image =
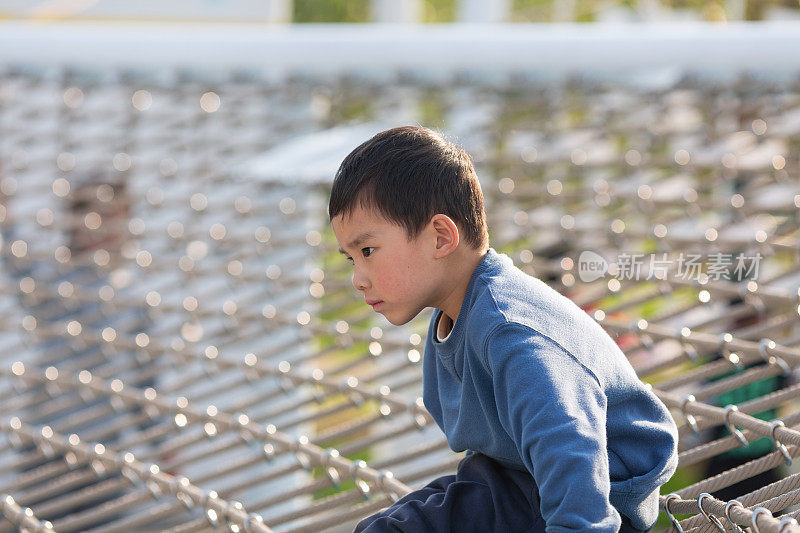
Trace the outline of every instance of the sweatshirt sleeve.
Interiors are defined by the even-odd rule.
[[[541,510],[547,533],[573,531],[618,531],[622,520],[609,501],[610,482],[606,440],[606,397],[595,375],[572,355],[552,340],[529,328],[518,324],[504,324],[491,334],[486,345],[487,368],[492,376],[495,398],[500,422],[515,443],[522,459],[534,478],[539,490]]]

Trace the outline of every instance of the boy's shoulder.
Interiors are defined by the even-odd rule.
[[[467,323],[479,329],[493,328],[502,323],[523,325],[550,337],[561,337],[560,332],[596,323],[591,317],[567,297],[561,294],[539,279],[520,270],[507,255],[490,250],[472,279],[472,285],[468,293],[468,313],[466,317]]]
[[[508,256],[491,250],[473,277],[466,301],[468,311],[465,317],[466,333],[476,342],[484,345],[488,336],[505,327],[521,326],[533,335],[545,337],[573,355],[589,367],[595,367],[598,362],[594,360],[597,355],[604,353],[610,358],[617,359],[624,356],[617,345],[595,320],[571,300],[554,289],[541,280],[522,271],[516,267]]]

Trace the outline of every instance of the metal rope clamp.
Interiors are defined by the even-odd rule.
[[[12,432],[7,434],[7,439],[11,445],[15,449],[23,449],[26,443],[25,443],[20,435],[14,432]]]
[[[322,404],[325,400],[326,396],[325,391],[318,385],[312,386],[312,397],[315,403]]]
[[[146,476],[143,480],[146,488],[150,493],[154,499],[158,500],[162,496],[162,492],[161,488],[157,482],[153,479]]]
[[[738,293],[743,302],[752,306],[756,311],[759,317],[763,317],[767,311],[767,307],[762,298],[756,294],[749,292],[746,284],[739,286]]]
[[[66,451],[63,458],[67,465],[70,470],[75,470],[79,465],[79,461],[77,455],[72,451]]]
[[[727,346],[732,340],[732,334],[729,332],[725,332],[720,334],[719,334],[718,338],[719,342],[717,349],[721,355],[724,355],[724,352],[727,351]]]
[[[331,482],[334,488],[339,489],[341,478],[337,469],[331,465],[331,459],[340,457],[337,449],[327,449],[323,457],[323,465],[326,475]]]
[[[651,337],[645,333],[644,333],[647,328],[646,321],[634,320],[629,324],[628,328],[630,332],[637,336],[638,339],[642,345],[646,350],[652,350],[654,346],[654,343]],[[644,327],[639,327],[640,321],[645,323]]]
[[[740,359],[737,354],[732,357],[732,352],[728,348],[728,344],[733,341],[733,336],[730,332],[726,332],[719,335],[719,344],[717,350],[723,358],[732,364],[737,370],[742,368],[742,364]]]
[[[12,523],[16,525],[20,525],[22,520],[25,515],[25,510],[19,505],[16,510],[13,505],[17,504],[9,494],[5,499],[6,504],[5,506],[6,510],[4,514]]]
[[[137,472],[127,464],[124,464],[120,469],[120,474],[124,477],[133,485],[141,481],[141,478],[138,472]]]
[[[240,413],[236,418],[240,429],[238,434],[241,439],[245,444],[249,446],[253,445],[256,441],[256,437],[254,434],[253,429],[249,425],[249,419],[242,417],[246,417],[246,414]]]
[[[412,416],[412,419],[415,425],[418,430],[423,430],[427,425],[427,420],[425,416],[425,412],[423,408],[419,403],[419,399],[409,402],[409,410]]]
[[[243,524],[243,528],[245,533],[253,533],[256,531],[255,526],[258,525],[263,525],[264,523],[263,517],[261,515],[254,513],[250,513],[247,517]]]
[[[161,416],[161,411],[159,407],[151,403],[149,403],[143,407],[143,413],[152,421],[157,421]]]
[[[262,446],[262,451],[267,461],[269,462],[273,460],[275,456],[275,451],[273,443],[267,442]]]
[[[671,501],[681,499],[679,495],[675,493],[667,495],[664,502],[664,506],[667,517],[672,525],[678,533],[683,533],[683,530],[681,526],[670,510],[669,506]]]
[[[63,390],[58,383],[50,381],[45,383],[44,388],[46,394],[52,399],[53,399],[64,393]]]
[[[730,419],[731,412],[739,412],[737,405],[727,405],[724,409],[724,414],[725,424],[727,428],[731,435],[735,436],[740,443],[742,448],[746,448],[750,445],[747,440],[741,431],[737,429]]]
[[[242,503],[238,501],[227,501],[222,509],[222,515],[225,521],[227,527],[229,531],[234,531],[235,527],[234,526],[238,527],[238,524],[233,519],[231,510],[234,509],[244,512],[244,507]]]
[[[211,500],[216,499],[218,494],[214,491],[210,491],[205,493],[204,493],[201,499],[201,504],[204,509],[204,515],[209,524],[216,530],[220,525],[219,518],[219,510],[214,507]]]
[[[37,523],[35,530],[34,529],[35,533],[44,533],[53,531],[53,526],[51,522],[44,520],[42,520]]]
[[[392,471],[382,470],[379,475],[376,481],[379,488],[392,499],[393,503],[400,499],[400,496],[393,491],[387,488],[385,482],[386,478],[394,478]]]
[[[303,443],[303,438],[299,437],[295,439],[292,445],[292,449],[294,450],[296,458],[299,464],[303,469],[307,471],[311,471],[312,467],[311,461],[306,453],[301,450],[301,447]]]
[[[784,529],[788,528],[788,531],[796,530],[798,527],[798,521],[794,518],[790,516],[785,516],[780,519],[778,533],[784,533]]]
[[[369,498],[370,489],[369,484],[358,476],[358,472],[361,468],[365,468],[367,464],[364,460],[359,460],[354,462],[352,467],[351,476],[353,478],[356,487],[365,499],[366,500],[370,499]]]
[[[738,524],[734,522],[730,516],[730,511],[732,507],[737,506],[742,507],[740,508],[745,509],[744,505],[740,501],[733,499],[726,503],[724,513],[726,519],[731,525],[732,529],[740,533],[744,533],[744,531]]]
[[[690,427],[694,433],[698,433],[699,429],[696,420],[694,416],[686,413],[686,407],[689,402],[695,402],[696,400],[693,394],[689,394],[681,401],[680,408],[683,415],[687,423]]]
[[[5,494],[2,503],[2,508],[4,512],[9,511],[12,509],[16,502],[12,496],[8,494]]]
[[[287,394],[293,392],[295,385],[293,381],[287,376],[282,375],[277,377],[278,386],[282,392],[287,393]]]
[[[695,346],[688,342],[682,333],[679,333],[679,339],[682,349],[693,363],[696,363],[699,359],[699,354]]]
[[[127,405],[124,399],[120,396],[114,393],[113,389],[108,388],[111,390],[108,400],[112,408],[116,413],[123,413],[127,409]]]
[[[90,466],[93,471],[99,480],[100,479],[104,478],[108,475],[108,471],[104,463],[100,459],[94,459],[90,461]]]
[[[40,451],[46,459],[50,460],[56,457],[56,452],[52,444],[47,440],[39,435],[35,435],[33,439],[35,444],[37,445]]]
[[[778,441],[775,435],[775,430],[779,427],[785,427],[784,421],[780,420],[774,420],[770,425],[771,430],[770,437],[776,449],[779,450],[784,457],[786,462],[787,466],[791,466],[792,462],[792,459],[786,447],[782,443]]]
[[[148,468],[145,468],[142,473],[142,478],[145,483],[146,488],[150,491],[154,498],[157,499],[166,493],[168,495],[171,491],[171,481],[157,476],[156,474],[160,472],[158,465],[152,465]]]
[[[703,508],[703,500],[707,498],[711,498],[711,495],[708,493],[701,493],[697,499],[697,504],[700,512],[705,519],[710,523],[717,527],[721,531],[725,533],[725,528],[718,518],[715,516],[706,512]]]
[[[245,378],[248,383],[254,383],[261,379],[261,375],[256,367],[247,365],[244,370],[243,374]]]
[[[170,481],[169,488],[170,492],[180,501],[181,501],[188,510],[195,508],[195,503],[191,496],[182,489],[189,485],[189,480],[185,477],[175,477]]]
[[[753,533],[761,533],[757,523],[758,516],[762,514],[766,514],[772,517],[772,513],[767,509],[763,507],[758,507],[752,511],[754,512],[751,517],[751,529]]]
[[[766,338],[761,338],[758,349],[761,356],[767,364],[772,366],[777,365],[781,370],[784,377],[791,375],[791,369],[787,363],[780,357],[774,355],[770,355],[769,350],[775,347],[775,344],[773,340]]]
[[[354,406],[358,407],[364,404],[365,400],[364,396],[359,392],[354,389],[347,384],[346,387],[343,391],[346,395],[348,399]]]

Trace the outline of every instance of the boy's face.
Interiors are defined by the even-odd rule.
[[[384,315],[391,324],[398,325],[405,324],[426,307],[435,305],[436,288],[434,284],[436,268],[428,234],[423,231],[418,237],[409,240],[406,229],[386,219],[378,213],[357,206],[351,213],[334,217],[331,224],[342,253],[353,263],[353,284],[363,295],[367,304],[372,306],[373,310]]]

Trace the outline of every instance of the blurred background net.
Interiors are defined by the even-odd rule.
[[[267,75],[258,69],[99,68],[78,59],[70,65],[33,66],[8,60],[0,68],[0,500],[0,531],[270,531],[283,532],[350,531],[356,521],[442,474],[453,473],[462,455],[451,452],[421,401],[421,363],[428,313],[399,328],[366,307],[350,283],[350,265],[341,257],[326,220],[327,189],[340,159],[380,129],[411,122],[440,129],[472,153],[485,191],[492,246],[571,298],[613,335],[639,374],[669,407],[681,431],[679,471],[662,490],[662,502],[686,530],[711,531],[758,524],[761,531],[787,531],[800,513],[800,473],[792,460],[800,451],[797,367],[800,363],[800,77],[737,71],[719,79],[686,69],[626,79],[453,69],[429,75],[390,69],[369,76],[351,68],[323,75],[301,70]],[[641,19],[655,8],[667,17],[709,19],[709,13],[743,19],[797,16],[797,3],[713,2],[680,5],[568,2],[568,21],[583,9]],[[483,17],[519,20],[522,14],[566,9],[551,2],[489,2],[496,10]],[[437,11],[468,19],[469,3],[442,2]],[[307,2],[298,1],[274,12],[302,22]],[[5,9],[19,18],[43,16],[7,2]],[[429,14],[432,3],[400,3]],[[330,1],[333,18],[352,20]],[[658,528],[670,527],[668,514],[662,511]]]

